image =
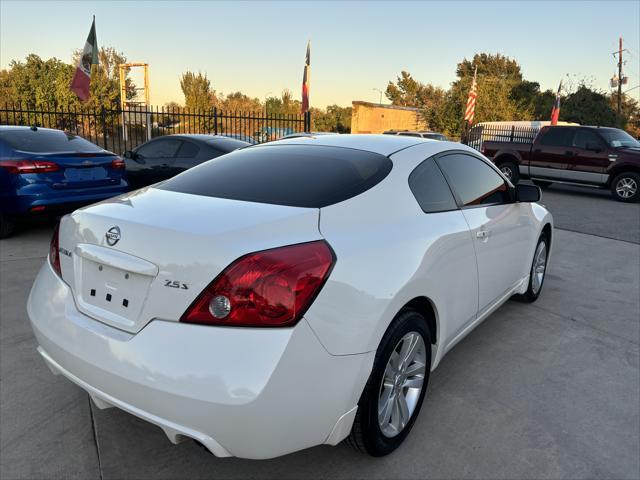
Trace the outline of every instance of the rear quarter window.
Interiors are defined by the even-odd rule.
[[[567,127],[555,127],[547,130],[543,135],[540,142],[542,145],[549,146],[572,146],[573,138],[574,133],[575,129]]]
[[[0,132],[0,139],[12,148],[16,150],[33,153],[93,153],[102,152],[103,149],[79,136],[61,131],[57,130],[49,130],[41,129],[33,130],[29,128],[24,129],[6,130]]]
[[[338,147],[288,145],[272,145],[239,150],[206,162],[167,181],[157,187],[164,190],[204,196],[299,207],[320,208],[349,199],[371,188],[385,178],[392,168],[391,160],[382,155],[365,151]]]

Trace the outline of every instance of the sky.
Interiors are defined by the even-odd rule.
[[[277,96],[286,88],[299,98],[307,40],[311,40],[311,106],[324,107],[329,104],[350,105],[353,100],[379,102],[380,91],[404,69],[419,81],[447,88],[455,78],[456,63],[479,52],[500,53],[518,60],[525,79],[539,82],[542,88],[555,90],[561,78],[588,79],[597,90],[609,91],[609,80],[617,68],[613,55],[621,35],[628,51],[623,54],[629,89],[640,84],[640,1],[537,1],[329,2],[310,2],[119,1],[88,1],[84,2],[0,0],[0,68],[7,68],[11,61],[24,59],[31,52],[45,59],[55,57],[70,63],[73,50],[83,47],[94,14],[98,43],[122,51],[130,62],[148,62],[152,105],[161,105],[170,101],[184,102],[178,81],[186,70],[206,72],[215,91],[225,93],[240,91],[252,97]],[[640,100],[640,87],[628,92]]]

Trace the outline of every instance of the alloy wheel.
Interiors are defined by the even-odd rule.
[[[419,333],[412,331],[403,336],[392,351],[384,372],[379,392],[378,403],[378,421],[380,429],[384,436],[391,438],[399,434],[409,422],[417,406],[424,383],[426,368],[426,350],[424,340]]]
[[[617,183],[615,188],[618,196],[622,198],[630,198],[637,194],[638,186],[636,182],[633,178],[627,177],[622,177]]]
[[[547,250],[546,243],[542,240],[538,246],[535,253],[531,274],[532,278],[532,290],[535,295],[537,295],[541,288],[543,282],[546,269],[547,255]]]
[[[504,166],[502,167],[500,167],[500,171],[510,180],[512,179],[513,175],[512,169],[510,167]]]

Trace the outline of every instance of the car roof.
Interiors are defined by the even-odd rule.
[[[251,148],[257,148],[266,147],[274,145],[307,145],[328,146],[349,148],[367,151],[388,156],[398,151],[420,143],[431,142],[435,141],[416,137],[401,136],[378,134],[343,134],[341,135],[323,135],[302,137],[278,140],[257,146]]]
[[[33,129],[34,127],[32,126],[26,126],[6,125],[0,125],[0,131],[22,130],[26,130]],[[34,131],[52,131],[56,132],[65,133],[64,131],[58,129],[54,129],[35,126],[35,129]]]

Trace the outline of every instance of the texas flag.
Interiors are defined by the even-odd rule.
[[[310,40],[307,46],[305,64],[303,77],[302,90],[302,104],[301,113],[309,112],[309,101],[310,79]]]
[[[554,104],[552,109],[550,123],[552,125],[557,125],[559,119],[560,107],[560,97],[562,85],[562,80],[559,85]]]
[[[91,28],[71,84],[70,89],[83,101],[89,100],[90,92],[90,86],[91,64],[99,64],[98,57],[98,51],[96,34],[95,29],[95,17],[94,17]]]

